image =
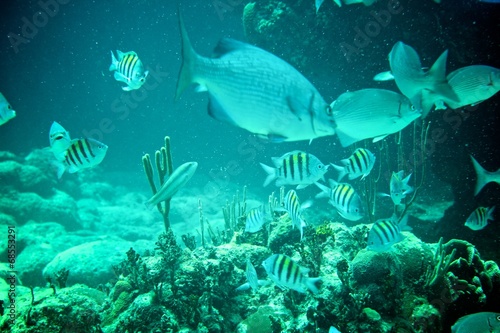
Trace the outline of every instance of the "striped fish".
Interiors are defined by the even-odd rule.
[[[347,174],[350,180],[363,176],[361,179],[363,179],[370,173],[374,165],[375,161],[375,156],[372,152],[367,149],[363,148],[357,148],[349,158],[341,160],[342,166],[331,164],[339,172],[338,181],[340,181]]]
[[[300,266],[287,256],[280,254],[273,254],[262,263],[268,275],[275,284],[283,290],[289,288],[297,291],[303,293],[308,289],[315,294],[319,292],[319,283],[321,282],[321,278],[308,278],[309,269]]]
[[[255,267],[254,267],[249,259],[248,260],[247,258],[245,276],[246,274],[247,282],[237,288],[236,287],[236,291],[242,291],[247,290],[251,288],[253,292],[256,292],[259,286],[267,285],[269,282],[265,280],[259,280],[258,277]]]
[[[334,135],[336,126],[328,105],[315,87],[303,75],[287,62],[264,50],[248,44],[227,38],[221,40],[215,48],[213,58],[202,57],[195,52],[190,42],[181,17],[179,17],[182,45],[182,63],[177,84],[175,99],[178,99],[186,88],[194,83],[198,83],[198,91],[207,91],[209,100],[208,109],[209,115],[216,119],[236,126],[274,142],[310,140],[320,137]]]
[[[494,210],[495,206],[489,208],[485,207],[479,207],[470,214],[465,223],[467,227],[474,231],[481,230],[487,226],[489,220],[494,220],[493,215]]]
[[[112,63],[109,69],[111,71],[115,71],[114,78],[118,81],[123,82],[127,84],[127,86],[122,88],[124,91],[128,91],[138,89],[144,84],[149,71],[145,71],[143,65],[141,61],[136,53],[132,51],[124,53],[118,50],[117,51],[118,58],[117,59],[111,50]]]
[[[312,201],[308,200],[301,205],[298,196],[294,190],[289,190],[285,196],[283,204],[283,208],[275,209],[278,211],[286,211],[292,221],[292,228],[296,227],[300,230],[301,241],[303,238],[303,229],[306,225],[306,224],[301,215],[304,209],[308,208],[312,205]]]
[[[108,148],[108,146],[96,140],[89,138],[82,139],[78,139],[72,140],[64,155],[64,159],[61,164],[58,165],[58,178],[60,178],[66,170],[70,173],[74,173],[82,169],[93,167],[101,163],[104,158]]]
[[[2,93],[0,93],[0,125],[4,124],[8,121],[16,116],[16,112],[13,110],[11,106]]]
[[[155,195],[145,202],[146,208],[151,209],[159,203],[163,201],[167,200],[171,198],[191,179],[195,172],[197,168],[198,164],[197,162],[187,162],[176,168],[164,183],[160,189]]]
[[[329,166],[324,164],[315,156],[302,151],[297,150],[285,154],[280,157],[273,157],[272,160],[275,168],[266,165],[262,163],[259,163],[268,175],[264,183],[265,187],[275,179],[276,179],[276,186],[280,187],[284,185],[298,185],[296,189],[301,189],[321,179],[324,179],[324,175],[327,171]]]
[[[367,249],[373,251],[382,252],[388,250],[392,245],[401,241],[404,239],[404,235],[400,232],[403,230],[410,230],[412,229],[406,226],[408,218],[408,215],[405,215],[398,223],[398,219],[395,215],[389,219],[381,219],[376,221],[372,226],[368,234],[368,244]]]
[[[245,232],[254,233],[259,231],[262,229],[263,225],[270,221],[272,221],[272,217],[266,209],[264,205],[252,209],[247,212],[245,222]]]
[[[315,197],[325,197],[329,198],[329,202],[343,218],[353,221],[356,221],[362,218],[364,214],[363,206],[360,197],[351,185],[346,183],[338,183],[330,179],[330,188],[324,185],[316,182],[315,184],[323,191]]]

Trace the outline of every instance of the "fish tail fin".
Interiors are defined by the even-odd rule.
[[[435,80],[435,85],[433,91],[456,102],[459,102],[459,98],[452,88],[448,83],[446,76],[446,65],[448,50],[445,50],[439,57],[432,66],[429,71],[429,75],[431,75]]]
[[[346,168],[343,166],[339,166],[334,164],[330,164],[335,170],[339,172],[339,174],[337,180],[340,181],[341,181],[343,177],[347,174]]]
[[[324,1],[325,0],[315,0],[315,4],[316,12],[317,14],[319,10]]]
[[[194,50],[189,39],[187,32],[185,28],[183,19],[179,11],[178,15],[179,17],[179,24],[181,35],[182,62],[180,71],[178,77],[177,85],[176,89],[175,100],[178,100],[183,92],[190,84],[194,82],[193,77],[193,69],[195,61],[198,56]]]
[[[321,284],[322,281],[320,277],[315,277],[317,278],[307,278],[306,283],[307,288],[312,292],[315,294],[316,294],[319,292],[319,288]]]
[[[263,186],[265,187],[271,183],[276,177],[276,169],[266,165],[262,163],[260,163],[260,164],[264,170],[268,175],[264,182]]]
[[[57,169],[57,178],[60,179],[66,170],[66,166],[61,162],[55,162],[55,165]]]
[[[479,194],[479,193],[486,184],[490,182],[490,180],[488,176],[488,171],[485,170],[477,161],[472,155],[470,155],[476,174],[477,178],[476,183],[474,194],[475,196]]]
[[[489,220],[494,220],[493,214],[495,210],[495,206],[490,207],[487,211],[486,216],[486,221]]]
[[[118,61],[113,52],[114,51],[110,51],[111,53],[111,58],[112,62],[109,68],[109,71],[114,71],[118,69]]]

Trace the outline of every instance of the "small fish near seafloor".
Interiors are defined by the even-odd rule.
[[[246,274],[247,282],[237,288],[236,287],[236,291],[243,291],[247,290],[251,288],[253,292],[256,292],[259,286],[263,286],[269,284],[269,282],[265,280],[259,280],[258,277],[255,267],[254,267],[249,259],[248,259],[246,263]]]
[[[374,165],[375,161],[375,155],[367,149],[363,148],[357,148],[349,158],[341,160],[343,166],[339,166],[331,164],[339,173],[338,180],[339,181],[347,174],[350,180],[357,178],[362,176],[361,180],[365,178],[371,171]]]
[[[489,220],[494,220],[493,215],[494,210],[495,206],[489,208],[485,207],[479,207],[470,214],[465,223],[465,226],[475,231],[484,229],[487,225]]]
[[[443,52],[427,73],[423,71],[418,53],[411,47],[399,41],[393,47],[389,55],[389,64],[391,69],[390,73],[386,72],[376,75],[373,80],[381,81],[393,78],[402,94],[409,98],[414,105],[421,106],[422,95],[424,91],[428,91],[432,92],[436,95],[443,96],[450,100],[459,102],[459,98],[448,83],[446,76],[446,71],[447,51]],[[430,110],[423,110],[424,117]]]
[[[474,195],[476,196],[480,193],[484,186],[491,182],[495,182],[500,185],[500,168],[494,172],[490,172],[486,170],[479,164],[475,158],[470,155],[476,174],[477,178],[476,183]]]
[[[175,169],[155,195],[145,202],[146,208],[151,209],[159,203],[163,201],[167,200],[171,198],[191,179],[195,172],[197,168],[198,164],[197,162],[187,162]]]
[[[260,207],[254,208],[250,210],[246,213],[245,226],[245,232],[251,233],[255,233],[261,230],[264,225],[269,222],[273,219],[271,213],[266,209],[265,205],[261,205]]]
[[[110,71],[114,71],[114,77],[117,81],[124,82],[127,86],[121,88],[125,91],[129,91],[133,90],[138,89],[144,84],[149,72],[144,70],[144,66],[136,53],[132,51],[126,52],[125,53],[118,50],[117,51],[118,58],[117,59],[111,50],[112,63],[109,68]]]
[[[259,163],[268,175],[263,185],[266,186],[276,178],[276,186],[280,187],[284,185],[297,185],[297,189],[301,189],[321,179],[324,179],[324,175],[328,170],[328,165],[325,166],[316,156],[297,150],[285,154],[280,157],[273,157],[272,159],[275,169],[262,163]]]
[[[257,47],[231,39],[222,39],[214,50],[215,58],[202,57],[195,52],[191,45],[180,14],[179,20],[182,42],[182,63],[177,84],[175,99],[178,99],[186,88],[194,83],[199,84],[197,91],[207,91],[209,100],[208,109],[209,115],[216,119],[236,126],[274,142],[308,140],[335,134],[335,124],[328,105],[314,86],[299,72],[291,65],[274,55]]]
[[[4,124],[15,117],[16,116],[16,112],[12,109],[12,107],[8,101],[6,99],[2,93],[0,93],[0,126]]]
[[[365,89],[356,91],[348,92],[341,95],[330,105],[337,125],[336,132],[342,146],[345,147],[362,140],[372,138],[374,143],[383,139],[388,135],[399,132],[421,115],[421,110],[416,106],[412,104],[408,98],[398,93],[389,90],[379,89]]]
[[[411,231],[411,228],[407,226],[408,215],[403,216],[399,222],[397,216],[394,216],[389,219],[381,219],[376,221],[372,226],[368,234],[367,250],[381,252],[389,250],[393,244],[395,244],[403,240],[404,236],[400,231],[405,230]]]
[[[478,313],[470,314],[462,317],[458,319],[456,323],[451,327],[451,333],[500,333],[500,313],[490,312],[480,312]]]
[[[312,205],[312,201],[306,201],[301,206],[298,196],[294,190],[289,190],[285,196],[283,205],[283,208],[276,208],[275,211],[286,211],[292,221],[292,228],[297,227],[300,232],[300,239],[303,240],[303,230],[306,225],[306,223],[301,215],[304,210]]]
[[[319,284],[321,281],[320,277],[312,278],[308,277],[309,269],[300,266],[287,256],[280,254],[273,254],[262,263],[268,275],[275,284],[282,289],[290,288],[299,292],[304,293],[308,289],[315,294],[319,292]]]
[[[330,187],[324,185],[319,183],[314,183],[323,191],[316,196],[316,198],[325,197],[329,198],[329,202],[337,211],[339,215],[348,220],[352,221],[356,221],[362,218],[364,214],[363,206],[360,197],[351,185],[346,183],[338,183],[329,179]]]
[[[94,167],[101,163],[105,156],[108,148],[108,146],[96,140],[89,138],[84,138],[82,139],[76,139],[72,140],[64,155],[60,154],[56,156],[56,160],[62,156],[65,158],[57,164],[58,168],[57,175],[60,179],[66,170],[70,173],[74,173],[84,169]]]

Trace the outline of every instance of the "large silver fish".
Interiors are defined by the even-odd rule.
[[[191,178],[194,174],[197,168],[198,164],[197,162],[188,162],[183,164],[173,171],[173,172],[169,177],[164,183],[159,191],[155,195],[145,202],[146,207],[150,209],[155,206],[159,203],[163,201],[167,200],[173,197]]]
[[[10,104],[6,99],[2,93],[0,93],[0,125],[4,124],[8,121],[16,116],[16,113],[12,108]]]
[[[373,138],[375,142],[380,140],[391,134],[401,130],[421,115],[421,110],[412,104],[409,99],[402,95],[392,91],[380,89],[364,89],[356,91],[344,93],[335,101],[331,105],[337,125],[337,134],[343,147],[345,147],[364,139]]]
[[[176,100],[191,83],[199,84],[198,91],[208,91],[209,101],[208,114],[218,120],[232,124],[275,142],[307,140],[335,134],[335,124],[328,105],[313,85],[300,73],[288,63],[272,54],[254,46],[230,39],[222,39],[214,50],[215,58],[206,58],[199,55],[193,50],[183,23],[180,17],[183,62],[180,72],[176,92]]]
[[[459,318],[455,324],[451,328],[451,333],[479,333],[496,332],[500,332],[500,313],[488,312],[480,312],[478,313],[470,314]]]
[[[431,91],[424,91],[422,103],[424,110],[429,110],[435,105],[437,109],[445,109],[445,104],[451,108],[455,109],[469,105],[474,105],[488,99],[500,91],[500,69],[483,65],[474,65],[461,68],[447,75],[447,79],[449,84],[458,97],[458,101],[452,100]]]
[[[446,77],[446,69],[447,51],[443,52],[427,73],[423,71],[419,56],[413,48],[400,41],[394,45],[389,55],[389,60],[392,76],[386,73],[382,73],[376,76],[374,80],[386,80],[393,77],[401,93],[409,98],[413,104],[420,105],[423,91],[429,91],[454,101],[458,102],[459,98],[448,83]]]

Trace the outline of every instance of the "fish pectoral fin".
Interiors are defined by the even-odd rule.
[[[394,80],[394,77],[391,71],[384,71],[386,72],[382,72],[375,75],[373,79],[375,81],[385,81]]]
[[[126,86],[121,88],[123,89],[121,90],[128,91],[134,90],[134,89],[128,86]]]
[[[287,104],[291,112],[297,117],[299,121],[302,121],[302,118],[300,117],[301,111],[302,110],[304,109],[304,105],[301,104],[296,98],[291,96],[287,96],[286,99]]]
[[[266,136],[263,137],[267,138],[270,142],[275,143],[280,143],[286,141],[287,141],[288,138],[284,136],[278,134],[270,133]]]
[[[117,71],[115,71],[114,74],[114,78],[118,81],[122,82],[127,83],[131,80],[130,79],[126,77],[122,74]]]

